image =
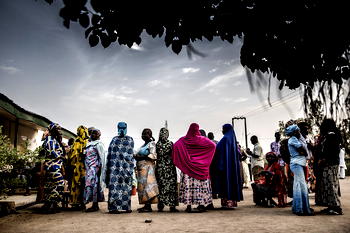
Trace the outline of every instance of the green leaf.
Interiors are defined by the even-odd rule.
[[[79,17],[79,21],[80,25],[84,28],[87,28],[88,27],[90,23],[89,22],[89,17],[85,12],[83,15],[82,13]]]
[[[179,54],[181,52],[182,48],[182,43],[181,45],[180,41],[176,40],[173,40],[172,45],[172,50],[177,54]]]
[[[89,43],[91,47],[95,47],[99,42],[99,37],[95,34],[91,34],[93,35],[90,35],[89,39]]]

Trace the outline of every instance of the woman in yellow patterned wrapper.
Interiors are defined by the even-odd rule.
[[[73,144],[70,152],[69,157],[71,168],[73,172],[72,177],[70,192],[70,205],[75,209],[85,209],[85,206],[83,202],[83,193],[85,181],[84,182],[85,170],[84,163],[85,151],[88,141],[89,136],[87,128],[81,125],[77,130],[77,135],[78,135]]]

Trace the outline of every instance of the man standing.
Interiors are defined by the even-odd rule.
[[[279,165],[283,167],[285,166],[285,163],[281,157],[280,152],[280,148],[281,146],[280,142],[281,136],[280,132],[276,132],[274,136],[275,136],[275,141],[270,144],[270,145],[271,152],[274,152],[277,156],[279,161]]]
[[[258,138],[257,136],[253,135],[250,139],[251,142],[254,146],[253,152],[248,148],[246,152],[252,157],[251,159],[253,178],[255,182],[258,178],[258,174],[264,169],[264,161],[263,152],[262,148],[259,143]]]
[[[279,158],[280,156],[280,142],[281,136],[279,132],[276,132],[274,136],[275,136],[275,141],[270,144],[271,152],[274,152]]]

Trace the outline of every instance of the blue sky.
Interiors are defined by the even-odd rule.
[[[60,4],[56,3],[51,6],[40,0],[36,1],[5,0],[0,2],[0,91],[24,108],[44,116],[73,131],[80,125],[94,126],[102,130],[102,141],[107,145],[116,133],[116,125],[118,121],[126,121],[129,127],[128,132],[135,139],[137,147],[141,145],[140,135],[143,128],[151,128],[156,139],[161,127],[168,121],[171,139],[175,141],[186,133],[190,123],[197,122],[204,130],[214,132],[217,140],[221,138],[221,128],[223,124],[230,123],[233,116],[245,114],[264,105],[267,98],[267,90],[263,87],[259,88],[262,97],[250,92],[244,69],[240,64],[239,57],[241,41],[237,40],[232,44],[216,39],[212,42],[204,41],[194,43],[195,48],[209,56],[203,58],[195,57],[190,61],[184,49],[178,56],[165,46],[163,38],[154,39],[144,34],[142,44],[131,48],[114,44],[105,50],[101,45],[90,49],[88,42],[84,37],[84,31],[73,22],[69,30],[63,27],[62,20],[58,15]],[[302,116],[300,99],[296,96],[298,91],[284,90],[280,95],[285,96],[288,108],[280,103],[276,90],[279,83],[273,79],[271,87],[271,98],[275,103],[272,108],[247,114],[249,136],[255,134],[259,137],[265,151],[272,140],[279,121]],[[243,124],[236,124],[237,139],[243,143]]]

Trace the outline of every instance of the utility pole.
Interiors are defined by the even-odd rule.
[[[247,128],[246,117],[240,116],[235,116],[237,117],[233,117],[232,120],[232,125],[234,129],[234,121],[237,120],[244,120],[245,136],[245,140],[246,148],[248,148],[248,144],[247,133]]]
[[[165,122],[165,128],[168,129],[168,123],[166,119]]]

